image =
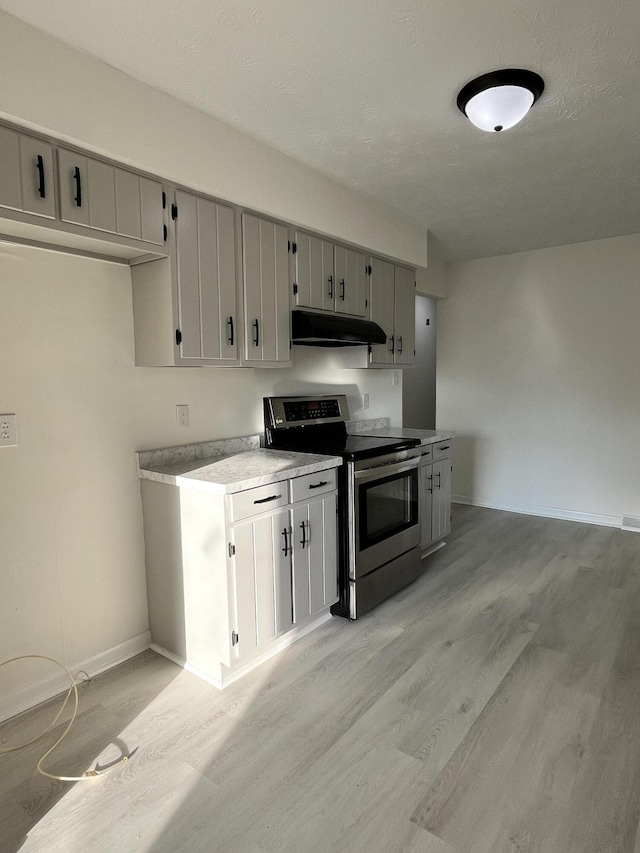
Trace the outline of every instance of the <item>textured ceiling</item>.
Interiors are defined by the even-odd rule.
[[[489,0],[321,0],[101,0],[0,0],[1,9],[264,141],[359,192],[387,203],[430,229],[446,260],[468,259],[640,231],[640,4],[635,0]],[[514,66],[532,68],[545,78],[546,90],[523,123],[503,134],[487,134],[474,128],[455,108],[456,92],[468,79],[496,68]]]

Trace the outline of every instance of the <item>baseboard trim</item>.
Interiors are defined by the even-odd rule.
[[[70,683],[64,673],[56,667],[53,675],[19,688],[0,700],[0,723],[60,694],[67,691]],[[93,677],[124,662],[149,648],[150,644],[150,633],[147,631],[113,647],[76,663],[65,664],[75,677],[82,670]]]
[[[228,671],[218,678],[190,664],[164,648],[152,642],[150,648],[218,689],[222,690],[282,651],[329,620],[333,618],[331,613],[328,609],[308,623],[290,631],[281,638],[274,642],[265,653],[253,659],[243,666],[230,672]]]
[[[516,504],[505,504],[480,500],[466,496],[452,495],[452,503],[468,505],[500,510],[510,512],[549,518],[554,518],[590,524],[620,528],[621,522],[619,518],[610,516],[591,514],[555,508]]]

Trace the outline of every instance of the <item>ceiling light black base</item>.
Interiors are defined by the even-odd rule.
[[[472,80],[461,89],[457,98],[457,105],[461,112],[466,115],[466,106],[468,102],[482,91],[499,86],[516,86],[527,89],[533,94],[534,104],[544,91],[544,82],[540,75],[528,69],[502,69],[487,73]]]

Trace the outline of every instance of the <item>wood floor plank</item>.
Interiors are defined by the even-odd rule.
[[[640,853],[640,537],[622,531],[471,507],[454,507],[454,526],[446,547],[429,557],[424,576],[355,623],[334,619],[222,693],[150,651],[80,686],[80,717],[53,766],[82,769],[125,750],[135,752],[129,762],[105,777],[74,785],[53,782],[33,773],[41,745],[0,758],[0,851],[86,853],[256,853],[332,851],[379,853]],[[32,710],[0,726],[0,741],[17,741],[51,718],[51,705]]]

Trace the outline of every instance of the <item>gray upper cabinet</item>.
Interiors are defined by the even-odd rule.
[[[294,302],[297,307],[315,308],[333,311],[335,306],[334,259],[334,244],[319,237],[302,232],[294,232],[292,260],[293,270],[293,288]]]
[[[244,363],[248,365],[276,365],[290,362],[290,319],[288,231],[286,227],[243,212],[242,217],[242,248],[245,320],[244,335]]]
[[[150,366],[237,366],[239,362],[237,311],[237,273],[234,210],[228,207],[183,191],[176,191],[172,199],[171,257],[138,264],[132,267],[133,298],[136,352],[136,364]]]
[[[22,134],[7,128],[0,127],[0,206],[10,210],[18,211],[49,219],[56,219],[52,146],[39,139]]]
[[[236,361],[238,354],[236,313],[237,291],[234,216],[233,209],[181,191],[176,191],[175,200],[177,211],[175,222],[177,285],[181,358],[205,362]]]
[[[60,218],[65,222],[158,245],[165,245],[165,226],[163,201],[165,197],[162,184],[132,172],[70,150],[58,148],[58,164],[60,188]]]
[[[295,306],[317,309],[356,316],[367,316],[367,301],[368,286],[367,263],[365,255],[354,250],[325,240],[317,236],[297,231],[293,237],[292,267],[293,271],[293,293]]]
[[[387,335],[387,342],[383,345],[375,345],[371,347],[370,364],[376,366],[386,366],[412,364],[414,360],[415,338],[415,304],[414,271],[376,258],[371,258],[370,297],[370,319],[382,327]]]
[[[367,260],[364,254],[337,244],[334,249],[335,297],[335,312],[358,316],[367,316],[367,292],[369,284],[367,273]]]
[[[415,352],[415,275],[413,270],[395,265],[394,270],[395,285],[394,290],[394,350],[395,364],[413,364]]]
[[[371,365],[394,365],[394,301],[395,297],[394,274],[394,264],[372,257],[371,263],[369,316],[371,320],[378,324],[387,335],[387,344],[378,344],[371,347],[370,361]]]

